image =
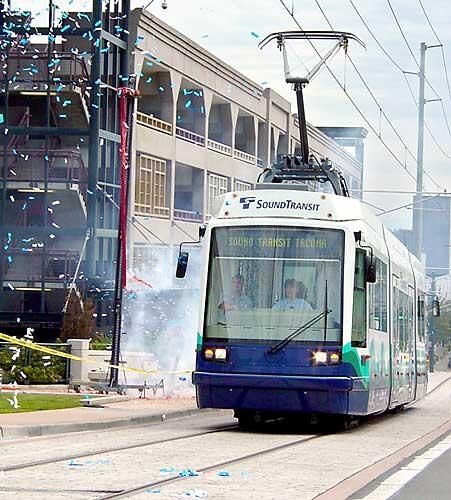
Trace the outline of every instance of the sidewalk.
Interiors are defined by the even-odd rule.
[[[185,396],[183,397],[138,399],[138,398],[131,399],[124,397],[123,401],[106,404],[104,408],[90,407],[85,407],[11,414],[0,414],[0,439],[10,439],[103,429],[118,427],[133,426],[159,422],[173,418],[178,418],[195,415],[209,410],[197,410],[195,396]],[[451,371],[446,372],[429,373],[428,392],[432,391],[451,377]]]
[[[107,404],[103,407],[86,407],[18,413],[0,414],[0,439],[12,439],[82,431],[97,430],[118,427],[134,426],[159,422],[169,419],[195,415],[206,410],[199,410],[196,405],[195,397],[154,398],[148,399],[132,399],[125,397],[123,401]]]

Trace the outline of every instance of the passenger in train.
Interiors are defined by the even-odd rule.
[[[250,298],[243,293],[243,280],[241,274],[237,274],[232,277],[232,289],[230,294],[224,297],[224,299],[220,302],[218,306],[220,310],[225,312],[233,310],[244,310],[252,308],[252,302]]]
[[[297,282],[294,278],[290,278],[285,280],[284,286],[285,294],[285,298],[280,300],[273,305],[273,310],[297,310],[312,311],[313,309],[309,303],[304,299],[299,297],[300,290],[304,290],[305,294],[305,285],[301,282]]]

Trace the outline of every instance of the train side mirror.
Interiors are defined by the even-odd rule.
[[[176,272],[176,278],[184,278],[186,274],[187,266],[188,265],[189,253],[180,251],[178,257]]]
[[[365,281],[368,283],[376,283],[377,280],[376,275],[376,267],[373,260],[372,256],[366,256],[365,263]]]
[[[433,301],[432,310],[432,315],[435,317],[440,317],[440,303],[437,297],[434,297]]]
[[[206,231],[206,227],[205,225],[201,225],[200,227],[199,225],[199,233],[198,231],[199,236],[199,240],[201,240],[205,235]]]

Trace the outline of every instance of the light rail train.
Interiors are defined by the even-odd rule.
[[[294,412],[312,414],[369,415],[402,406],[424,396],[427,382],[426,341],[426,283],[422,266],[360,201],[329,193],[309,192],[284,184],[276,188],[226,194],[219,198],[205,234],[200,319],[195,372],[193,376],[199,408],[233,408],[242,424],[259,415],[280,415]],[[296,291],[287,289],[295,283]]]

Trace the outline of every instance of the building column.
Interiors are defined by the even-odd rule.
[[[253,116],[254,134],[254,150],[253,154],[255,158],[254,165],[257,165],[258,151],[258,118],[255,116]]]
[[[233,103],[230,103],[231,116],[232,122],[232,156],[235,149],[235,138],[236,128],[239,111],[239,107]]]
[[[213,92],[208,89],[203,89],[204,101],[205,110],[204,108],[205,116],[205,148],[209,147],[208,146],[209,128],[209,124],[210,112],[212,104],[213,96]]]

